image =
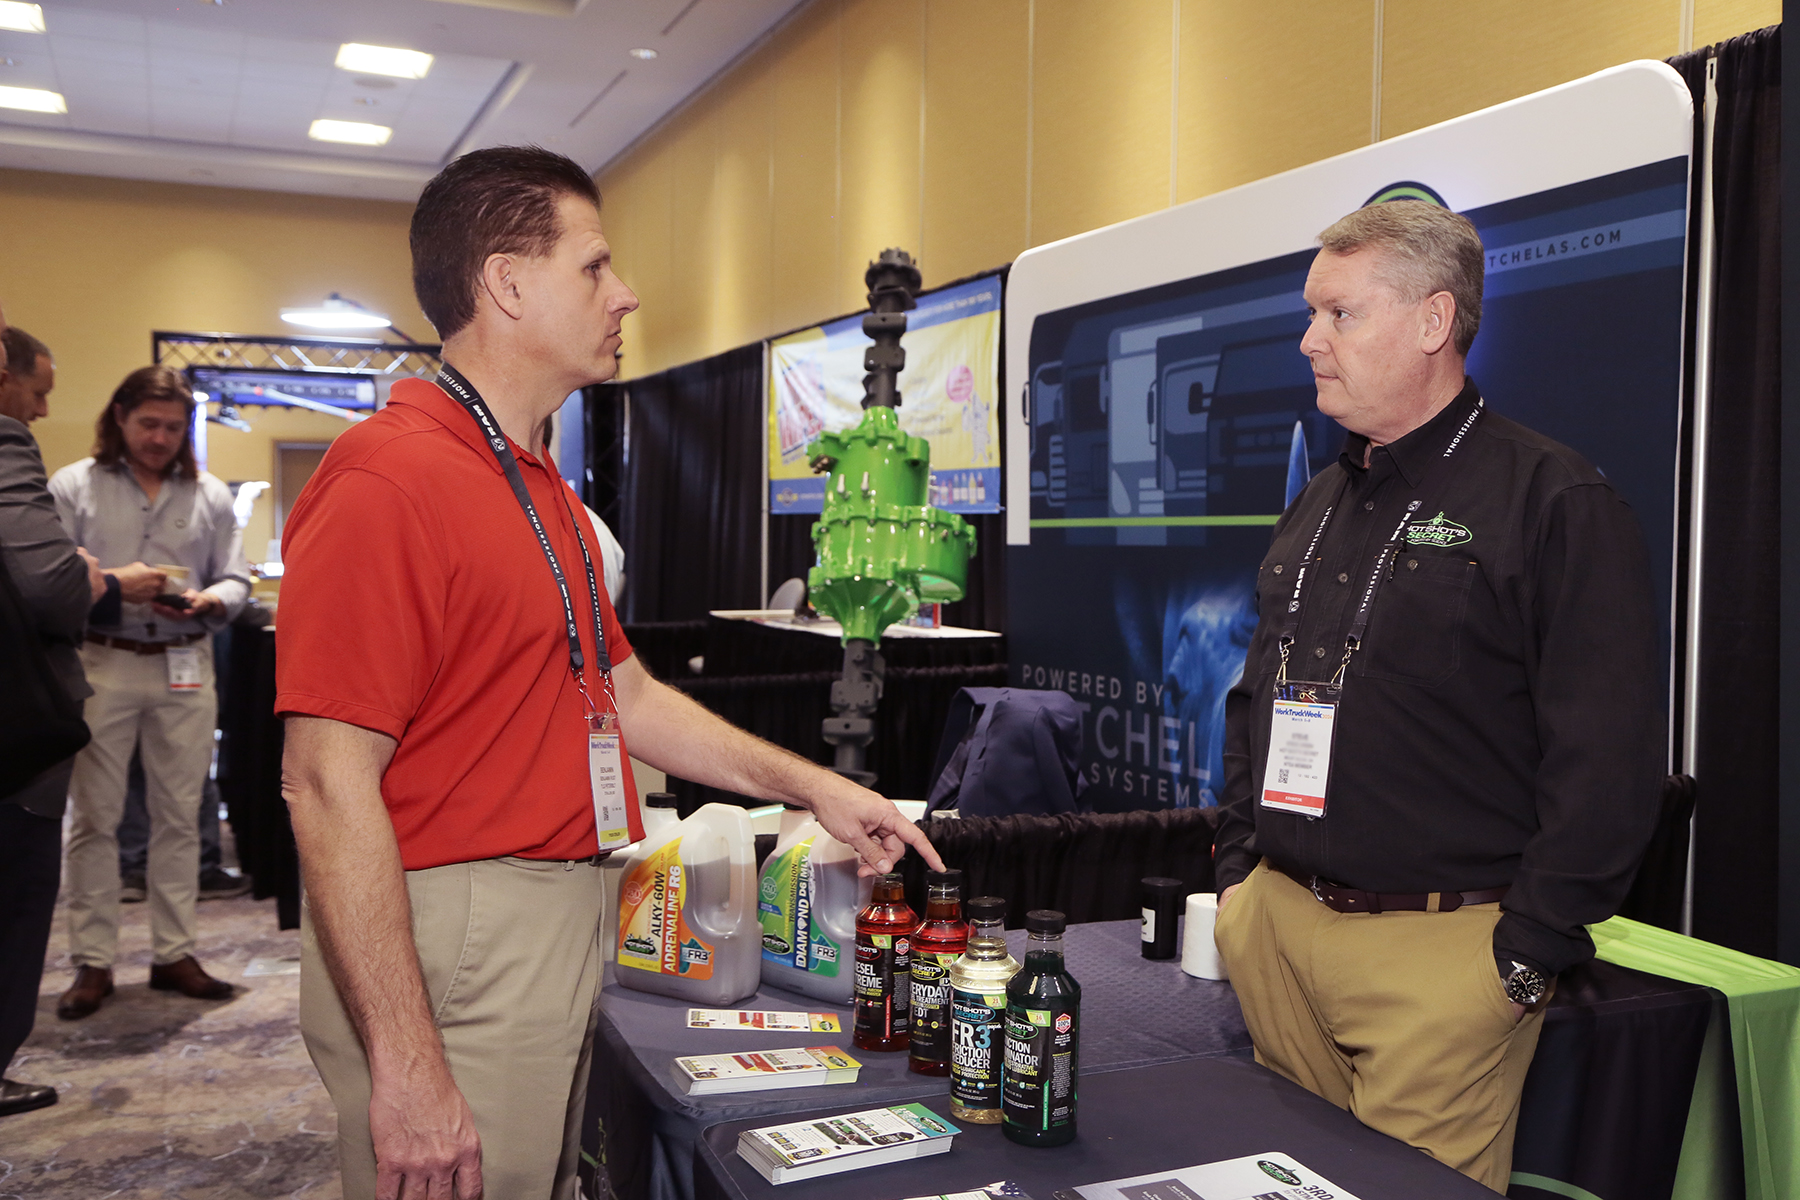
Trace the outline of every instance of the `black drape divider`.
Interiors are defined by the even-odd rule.
[[[1704,117],[1705,56],[1716,53],[1716,109],[1710,174],[1714,191],[1715,285],[1699,623],[1700,670],[1696,724],[1694,935],[1764,957],[1776,954],[1778,693],[1780,525],[1780,29],[1777,25],[1671,61],[1693,88],[1697,127]],[[1694,320],[1695,296],[1690,290],[1689,319]]]
[[[762,344],[757,343],[626,383],[628,429],[618,535],[626,553],[627,586],[621,610],[626,621],[653,622],[703,619],[710,609],[759,607],[761,563]]]

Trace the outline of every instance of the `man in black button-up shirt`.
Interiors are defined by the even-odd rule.
[[[1626,893],[1653,826],[1665,753],[1656,629],[1645,546],[1634,514],[1600,473],[1573,451],[1487,410],[1462,366],[1479,322],[1483,256],[1477,233],[1463,218],[1416,200],[1361,209],[1325,232],[1305,290],[1311,325],[1300,346],[1315,369],[1320,409],[1350,430],[1339,464],[1317,476],[1280,519],[1257,581],[1260,623],[1228,705],[1224,792],[1215,863],[1221,894],[1220,942],[1262,1062],[1498,1190],[1506,1189],[1518,1096],[1535,1044],[1548,980],[1593,953],[1584,926],[1610,917]],[[1289,745],[1272,722],[1285,643],[1286,681],[1340,682],[1296,698],[1337,705],[1307,710],[1334,718],[1322,814],[1264,773],[1267,763],[1303,763],[1312,743]]]

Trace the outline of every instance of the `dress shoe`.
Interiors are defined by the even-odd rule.
[[[56,1104],[58,1100],[58,1093],[53,1087],[0,1079],[0,1117],[26,1112]]]
[[[224,868],[212,868],[202,871],[199,880],[198,900],[208,900],[234,898],[249,893],[253,881],[247,877],[233,873]]]
[[[227,999],[236,992],[232,984],[212,977],[204,970],[194,957],[190,955],[171,963],[152,965],[149,984],[152,989],[178,991],[189,997],[207,1000]]]
[[[83,965],[78,968],[74,983],[59,999],[56,1012],[59,1018],[66,1020],[82,1019],[96,1012],[104,999],[115,992],[111,968]]]
[[[122,903],[141,903],[146,901],[147,897],[146,879],[142,873],[122,875],[121,880],[120,899]]]

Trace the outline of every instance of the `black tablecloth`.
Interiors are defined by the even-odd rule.
[[[1366,1200],[1492,1200],[1494,1193],[1402,1143],[1368,1129],[1345,1112],[1249,1061],[1216,1057],[1082,1076],[1078,1136],[1071,1145],[1049,1149],[1028,1149],[1007,1141],[997,1126],[966,1126],[947,1154],[775,1187],[735,1154],[739,1133],[764,1122],[740,1121],[708,1127],[695,1155],[695,1200],[839,1200],[843,1197],[891,1200],[964,1190],[1002,1179],[1020,1184],[1036,1200],[1049,1200],[1052,1190],[1273,1151],[1283,1152]],[[947,1095],[924,1102],[948,1118]],[[854,1104],[829,1110],[840,1113],[873,1105]]]
[[[1592,961],[1561,976],[1524,1091],[1514,1170],[1583,1188],[1596,1195],[1651,1200],[1669,1196],[1712,998],[1708,989]],[[943,1095],[946,1081],[909,1074],[902,1055],[858,1054],[866,1065],[856,1085],[696,1098],[678,1095],[669,1070],[676,1055],[834,1043],[847,1046],[849,1038],[686,1030],[685,1004],[619,988],[609,975],[602,1001],[584,1144],[620,1200],[682,1200],[694,1194],[690,1158],[701,1128],[714,1122],[747,1120],[766,1125],[777,1115],[841,1104],[862,1108]],[[1250,1042],[1229,984],[1190,978],[1175,963],[1141,959],[1136,920],[1071,926],[1066,942],[1070,970],[1084,986],[1083,1076],[1204,1057],[1246,1057]],[[829,1007],[773,988],[735,1007],[818,1011]],[[1515,1184],[1514,1197],[1568,1195]],[[1165,1133],[1186,1127],[1185,1116],[1170,1109]],[[1076,1182],[1135,1174],[1123,1169]],[[1270,1142],[1255,1149],[1297,1150]],[[1169,1165],[1209,1161],[1195,1155]]]
[[[619,987],[609,967],[603,992],[584,1146],[604,1167],[608,1183],[620,1198],[650,1196],[665,1200],[692,1195],[689,1170],[699,1129],[714,1122],[770,1117],[843,1101],[864,1108],[946,1094],[948,1079],[911,1074],[904,1054],[853,1052],[864,1065],[857,1083],[744,1094],[689,1097],[679,1093],[670,1070],[677,1055],[771,1049],[817,1044],[849,1045],[849,1012],[777,988],[766,988],[736,1008],[837,1012],[847,1028],[842,1035],[691,1030],[684,1027],[688,1004]],[[1138,921],[1072,926],[1066,935],[1069,970],[1082,984],[1086,1036],[1082,1049],[1083,1075],[1207,1056],[1249,1055],[1250,1042],[1229,984],[1192,978],[1181,972],[1177,961],[1151,962],[1140,957]],[[1012,931],[1015,954],[1022,954],[1024,932]],[[596,1185],[589,1194],[608,1194]]]

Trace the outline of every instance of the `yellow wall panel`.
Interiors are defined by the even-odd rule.
[[[1184,0],[1181,17],[1178,197],[1190,200],[1359,147],[1370,141],[1375,0],[1325,6],[1310,0],[1269,0],[1254,5],[1238,0]],[[1330,47],[1330,53],[1296,53],[1301,46]]]
[[[678,119],[670,153],[670,268],[666,288],[667,349],[664,364],[691,361],[713,352],[715,344],[707,337],[717,260],[717,231],[713,218],[715,201],[717,104],[721,98],[715,95],[692,107]]]
[[[1104,5],[1081,0],[1036,0],[1032,76],[1032,151],[1030,241],[1041,244],[1163,208],[1170,197],[1171,69],[1174,21],[1171,0],[1112,0]]]
[[[1385,0],[1381,120],[1383,137],[1390,137],[1521,96],[1637,58],[1665,58],[1677,52],[1680,28],[1680,0],[1609,0],[1603,3],[1568,3],[1564,0],[1469,0],[1451,7],[1434,0]]]
[[[866,303],[866,265],[888,246],[919,253],[922,92],[924,67],[924,0],[844,0],[840,21],[840,77],[842,190],[837,312],[855,311]]]
[[[1779,23],[1783,20],[1781,0],[1695,0],[1694,29],[1694,44],[1696,48],[1707,46],[1744,33]]]
[[[407,235],[411,205],[0,169],[0,230],[30,233],[6,238],[0,261],[0,297],[9,320],[44,340],[55,354],[58,376],[49,416],[31,426],[51,472],[90,453],[95,419],[124,375],[150,361],[152,331],[224,331],[254,334],[299,333],[279,320],[280,308],[315,303],[334,290],[386,313],[413,337],[436,340],[412,296]],[[275,440],[328,441],[346,427],[342,421],[318,414],[252,409],[250,434],[213,426],[209,432],[210,465],[223,479],[273,479]],[[259,500],[245,542],[251,557],[260,559],[272,530],[271,501]]]
[[[638,294],[640,308],[625,321],[622,372],[626,376],[652,373],[657,367],[648,366],[656,345],[667,345],[666,332],[676,319],[669,288],[671,227],[670,155],[642,153],[601,181],[603,200],[602,225],[614,253],[616,273]]]
[[[1028,0],[929,0],[926,17],[923,197],[919,254],[926,285],[933,286],[1009,262],[1026,248],[1025,150]]]
[[[785,331],[838,313],[839,244],[838,103],[839,55],[838,4],[827,0],[808,9],[770,45],[774,63],[772,258],[765,332]]]
[[[728,102],[718,108],[716,134],[715,220],[717,261],[712,277],[711,315],[708,340],[713,344],[738,345],[758,339],[765,331],[767,288],[771,265],[771,209],[770,164],[774,88],[767,68],[752,68],[737,81]]]

